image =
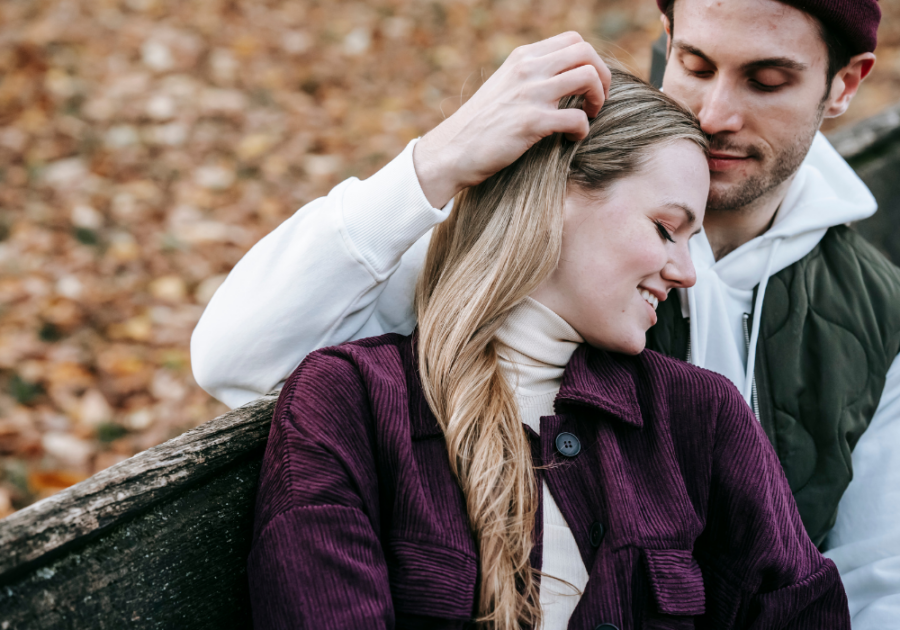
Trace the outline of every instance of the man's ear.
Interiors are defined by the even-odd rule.
[[[847,109],[852,99],[856,94],[861,83],[871,71],[876,61],[875,54],[868,52],[852,57],[848,65],[839,71],[833,80],[824,112],[824,117],[831,118],[842,115]]]
[[[668,60],[671,49],[672,37],[670,22],[666,14],[661,14],[660,18],[665,31],[667,36],[666,51],[666,59]]]

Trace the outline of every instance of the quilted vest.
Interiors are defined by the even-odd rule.
[[[888,370],[900,351],[900,271],[859,235],[844,225],[830,228],[817,246],[805,257],[771,277],[764,298],[755,372],[760,420],[782,464],[807,531],[816,545],[820,545],[834,524],[840,499],[852,477],[851,452],[871,421],[880,400]],[[658,323],[648,333],[647,347],[675,357],[686,359],[689,345],[689,323],[683,317],[676,292],[658,307]]]

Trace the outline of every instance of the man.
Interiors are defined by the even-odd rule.
[[[900,609],[900,458],[891,456],[900,436],[900,272],[844,226],[874,213],[874,199],[818,131],[823,118],[841,115],[874,63],[875,34],[880,15],[876,0],[807,0],[796,5],[776,0],[658,0],[669,37],[669,57],[663,89],[693,109],[712,140],[710,199],[703,232],[690,243],[699,281],[694,289],[671,296],[659,306],[659,323],[648,336],[648,346],[725,374],[737,385],[762,422],[781,460],[809,534],[837,564],[845,581],[855,628],[895,628]],[[512,162],[538,139],[554,131],[580,138],[602,102],[609,71],[577,35],[569,33],[518,49],[465,106],[367,181],[348,180],[301,210],[253,248],[236,267],[211,302],[192,339],[194,373],[202,387],[233,407],[275,388],[312,349],[389,331],[410,332],[415,324],[412,308],[413,287],[426,250],[430,227],[446,218],[453,195]],[[585,112],[555,110],[558,97],[574,93],[586,94]]]

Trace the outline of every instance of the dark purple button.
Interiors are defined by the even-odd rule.
[[[606,531],[604,525],[599,522],[594,522],[591,526],[589,533],[590,544],[595,548],[598,548],[601,544],[605,536]]]
[[[580,453],[581,447],[579,439],[573,434],[566,432],[562,432],[556,437],[555,444],[559,453],[567,457],[575,457]]]

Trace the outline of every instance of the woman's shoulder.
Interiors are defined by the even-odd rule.
[[[709,423],[709,427],[717,431],[721,422],[728,424],[758,424],[753,416],[752,412],[735,385],[726,377],[710,370],[646,349],[638,358],[647,377],[656,392],[665,399],[667,408],[673,413],[686,420],[695,419],[702,424]]]
[[[409,439],[406,427],[405,402],[399,383],[403,381],[403,361],[398,358],[410,340],[395,334],[315,350],[306,357],[287,380],[279,397],[273,418],[263,461],[257,510],[257,531],[280,513],[295,506],[359,505],[359,500],[369,508],[376,503],[378,462],[380,458],[391,463],[390,457],[381,457],[385,452],[401,453]]]
[[[409,368],[414,366],[413,337],[390,333],[378,336],[365,338],[315,350],[304,359],[285,384],[285,390],[290,386],[296,386],[296,381],[313,380],[324,380],[330,382],[352,381],[365,383],[370,381],[389,382],[393,380],[400,382],[404,381]]]
[[[729,379],[722,375],[712,371],[652,350],[646,349],[638,357],[644,367],[652,376],[655,380],[659,380],[672,387],[687,388],[687,391],[695,391],[699,394],[708,396],[718,400],[725,400],[737,393],[737,389]]]
[[[283,415],[305,424],[329,424],[358,423],[361,416],[370,417],[379,422],[395,423],[407,414],[410,385],[418,382],[413,337],[390,333],[384,335],[362,339],[316,350],[305,358],[285,383],[276,410],[276,418]]]

